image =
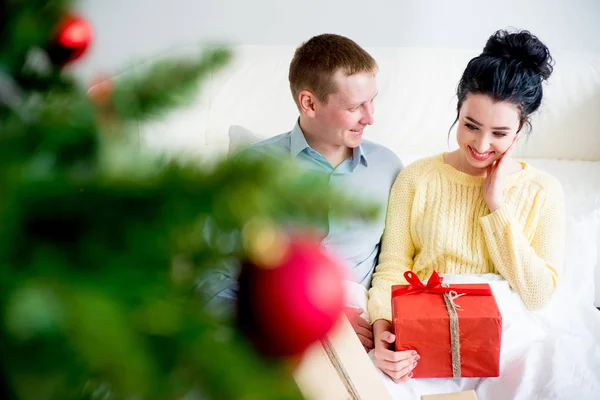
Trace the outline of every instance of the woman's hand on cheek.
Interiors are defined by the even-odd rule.
[[[517,140],[517,136],[515,136],[512,143],[506,151],[502,154],[500,158],[489,166],[487,172],[487,176],[483,186],[483,197],[491,213],[504,206],[503,189],[505,185],[506,178],[509,172],[506,160],[508,159]]]

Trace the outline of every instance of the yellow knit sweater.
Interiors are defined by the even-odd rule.
[[[555,290],[562,263],[564,240],[564,199],[561,185],[555,178],[524,163],[522,171],[508,176],[504,190],[505,205],[491,214],[483,198],[482,185],[486,178],[467,175],[444,163],[442,154],[412,163],[400,173],[391,190],[381,251],[369,294],[368,308],[371,322],[381,319],[391,320],[391,285],[406,284],[402,273],[411,269],[423,282],[435,271],[452,274],[471,273],[475,274],[494,273],[501,274],[519,294],[526,307],[533,309],[541,307],[547,303]]]

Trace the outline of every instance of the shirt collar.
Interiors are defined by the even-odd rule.
[[[294,158],[298,156],[305,148],[310,148],[302,131],[299,124],[299,119],[295,125],[291,132],[290,155]]]
[[[359,163],[361,163],[366,167],[368,167],[368,163],[367,158],[363,150],[362,144],[353,149],[352,165],[352,169],[354,169],[357,167]]]
[[[295,158],[305,149],[310,149],[303,132],[299,126],[299,118],[291,132],[290,155]],[[367,158],[363,150],[362,144],[357,147],[353,149],[352,163],[352,167],[353,171],[361,162],[365,167],[368,167],[368,163]]]

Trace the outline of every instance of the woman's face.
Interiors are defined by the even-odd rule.
[[[520,128],[520,114],[517,106],[508,102],[497,102],[489,96],[481,94],[468,94],[459,111],[457,134],[457,139],[460,149],[461,162],[465,168],[475,173],[485,169],[499,159],[509,148],[516,138],[517,133]]]

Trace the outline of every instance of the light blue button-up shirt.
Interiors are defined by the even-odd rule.
[[[335,209],[328,217],[328,229],[322,243],[323,247],[334,254],[345,263],[351,273],[351,278],[368,289],[377,259],[380,243],[384,228],[387,204],[391,187],[402,166],[398,157],[389,149],[381,145],[365,140],[357,147],[353,149],[353,155],[336,167],[332,166],[327,159],[309,146],[298,123],[296,123],[292,131],[266,140],[253,146],[252,150],[261,153],[272,153],[282,152],[296,159],[304,167],[314,172],[326,174],[330,185],[347,193],[366,200],[379,206],[381,211],[375,220],[366,221],[351,218],[335,219]]]

